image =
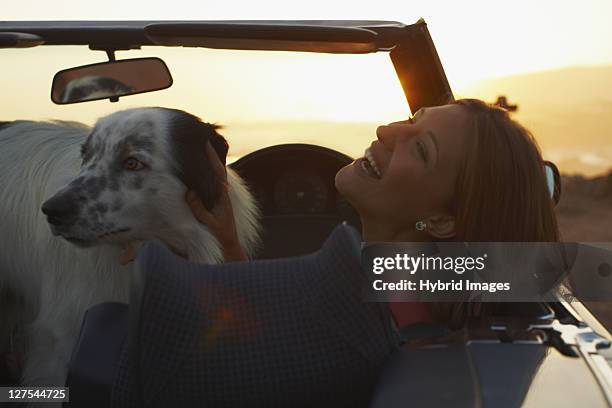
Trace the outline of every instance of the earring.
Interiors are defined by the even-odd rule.
[[[427,225],[426,224],[424,221],[419,221],[415,224],[415,228],[419,231],[421,231],[425,230]]]

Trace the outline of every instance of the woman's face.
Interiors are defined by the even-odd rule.
[[[459,167],[466,153],[465,141],[470,132],[470,113],[460,105],[447,105],[420,109],[409,121],[397,122],[376,128],[377,138],[364,153],[365,158],[358,159],[338,172],[335,179],[336,187],[359,212],[363,221],[372,220],[379,223],[386,220],[405,227],[414,226],[416,222],[433,216],[450,214],[448,208],[454,193],[455,182]]]

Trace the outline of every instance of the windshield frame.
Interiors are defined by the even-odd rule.
[[[0,35],[15,37],[15,33],[39,37],[44,45],[87,45],[93,50],[113,51],[136,49],[146,45],[160,45],[160,39],[153,34],[161,29],[171,29],[178,30],[171,44],[175,46],[204,46],[194,40],[194,36],[209,39],[214,35],[216,39],[231,40],[224,46],[212,46],[208,44],[204,48],[246,49],[244,39],[250,39],[260,44],[261,49],[287,51],[287,41],[302,45],[306,42],[333,42],[353,46],[357,44],[368,44],[364,47],[337,48],[338,53],[390,52],[390,56],[411,111],[415,112],[422,107],[441,105],[454,101],[453,94],[425,21],[421,19],[414,24],[409,25],[392,21],[323,20],[297,21],[268,20],[254,21],[10,21],[0,22]],[[22,43],[15,41],[13,47],[37,46],[39,42]],[[190,30],[189,36],[181,34],[181,30]],[[326,52],[331,52],[329,48],[321,48]]]

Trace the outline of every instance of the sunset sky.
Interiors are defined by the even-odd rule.
[[[298,134],[299,140],[317,142],[317,138],[307,134],[319,134],[329,147],[346,148],[346,139],[351,136],[360,144],[372,137],[376,124],[396,120],[408,114],[407,106],[387,55],[329,55],[222,51],[197,49],[151,49],[117,53],[120,58],[156,55],[167,61],[175,79],[175,85],[167,91],[127,98],[114,105],[105,101],[55,107],[49,100],[50,79],[58,69],[105,60],[104,53],[88,51],[85,47],[59,50],[53,47],[41,47],[31,50],[0,50],[4,76],[0,81],[3,89],[1,120],[21,118],[45,119],[54,118],[78,120],[88,123],[107,113],[132,106],[155,105],[178,107],[227,125],[228,139],[237,143],[233,151],[238,154],[262,144],[280,143],[285,136]],[[67,20],[90,19],[104,20],[189,19],[349,19],[392,20],[410,23],[425,18],[455,95],[490,98],[501,92],[517,97],[515,82],[506,82],[505,87],[497,88],[496,78],[572,68],[612,65],[612,24],[612,0],[548,1],[392,1],[361,2],[310,0],[305,2],[273,1],[215,1],[157,0],[138,1],[110,0],[95,2],[78,0],[50,1],[25,0],[2,5],[2,20]],[[524,108],[534,107],[532,111],[521,110],[519,116],[540,129],[543,147],[550,150],[567,144],[556,145],[557,135],[550,134],[552,127],[542,125],[542,120],[571,115],[561,100],[555,112],[547,117],[537,105],[537,81],[535,88],[523,89],[519,103]],[[612,78],[604,76],[605,83],[594,84],[596,93],[588,103],[612,103]],[[598,133],[585,148],[600,154],[599,161],[612,160],[612,141],[601,147],[594,142],[608,139]],[[300,121],[338,122],[346,125],[341,128],[304,129]],[[282,133],[264,123],[272,120],[293,121]],[[331,141],[324,135],[336,133],[344,132]],[[251,126],[251,122],[261,122],[259,127]],[[555,84],[549,84],[548,90],[557,88]],[[575,101],[577,94],[566,97]],[[349,122],[365,124],[347,126]],[[574,92],[583,93],[578,86]]]

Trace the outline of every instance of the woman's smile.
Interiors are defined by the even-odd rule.
[[[373,179],[380,180],[382,177],[384,168],[380,165],[382,164],[375,152],[378,141],[373,141],[371,146],[366,149],[363,156],[355,161],[354,164],[361,174]]]
[[[368,148],[365,152],[365,157],[368,161],[371,166],[374,170],[378,177],[381,178],[382,176],[381,170],[382,170],[381,166],[379,164],[376,160],[372,148]]]
[[[376,128],[376,139],[365,149],[363,156],[338,172],[336,176],[336,188],[359,213],[365,230],[371,225],[382,226],[393,236],[397,237],[396,231],[410,231],[410,239],[425,239],[422,233],[414,230],[415,222],[426,219],[431,225],[435,216],[441,219],[449,215],[450,202],[454,192],[457,174],[466,154],[466,143],[471,127],[471,116],[467,110],[455,104],[419,110],[411,121],[396,122]],[[368,239],[378,238],[369,235]]]
[[[380,174],[376,168],[375,168],[367,157],[356,159],[353,165],[355,167],[356,171],[360,176],[369,178],[377,180],[380,180]]]

